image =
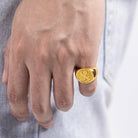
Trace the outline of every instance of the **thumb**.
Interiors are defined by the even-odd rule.
[[[9,42],[10,44],[10,39],[9,39],[5,50],[4,59],[4,68],[2,77],[2,81],[5,85],[6,84],[8,83],[8,79],[9,65],[9,44],[10,46]]]

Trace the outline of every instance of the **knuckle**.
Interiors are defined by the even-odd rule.
[[[23,46],[16,46],[16,49],[14,46],[14,50],[13,48],[15,58],[18,57],[18,58],[22,56],[24,51],[23,48]]]
[[[31,105],[32,111],[34,114],[44,114],[46,112],[44,108],[45,107],[40,106],[42,105],[37,104],[33,104]]]
[[[92,92],[96,90],[97,86],[97,81],[93,81],[95,82],[92,82],[92,84],[89,84],[92,86],[88,87],[88,91]]]
[[[24,26],[24,31],[29,35],[31,35],[34,29],[32,24],[29,23]]]
[[[62,50],[64,51],[62,51],[64,55],[65,51],[72,57],[75,57],[77,55],[78,51],[76,47],[74,47],[74,43],[72,43],[68,37],[65,37],[61,38],[59,42],[62,46],[62,48],[58,50]],[[63,49],[64,49],[65,50],[63,50]]]
[[[16,93],[14,92],[10,92],[9,90],[8,94],[8,98],[10,102],[17,102],[18,101],[18,97]]]
[[[36,62],[37,64],[41,63],[39,64],[46,63],[47,59],[48,61],[49,55],[47,52],[43,52],[46,50],[39,50],[39,52],[37,51],[36,58]]]
[[[88,86],[84,87],[81,87],[80,90],[81,94],[84,96],[88,97],[93,95],[96,90],[97,86],[97,85],[96,81],[92,83],[95,83],[93,85],[89,84],[91,85],[87,87]]]
[[[10,89],[12,90],[8,90],[8,98],[10,102],[11,103],[24,104],[25,104],[29,101],[27,101],[27,97],[26,96],[22,96],[17,93],[14,89]]]
[[[90,90],[87,91],[90,91],[91,93],[95,92],[95,91],[97,87],[95,84]]]
[[[79,57],[85,59],[89,57],[91,57],[92,54],[90,49],[88,48],[90,47],[82,47],[84,46],[80,47],[79,52]]]
[[[69,100],[65,99],[67,100],[63,99],[60,99],[56,104],[58,109],[63,111],[67,111],[71,108],[73,104],[71,100],[67,99]]]
[[[68,52],[65,48],[61,47],[63,48],[59,48],[57,52],[57,58],[59,63],[62,64],[63,64],[67,62],[68,59],[69,61],[69,53]]]

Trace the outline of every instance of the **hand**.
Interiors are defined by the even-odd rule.
[[[104,20],[104,0],[49,0],[22,0],[22,1],[16,11],[13,21],[11,35],[8,42],[5,54],[5,60],[3,76],[3,83],[8,84],[8,97],[12,113],[19,121],[23,121],[27,118],[29,114],[28,103],[28,86],[30,81],[30,102],[32,111],[36,119],[41,126],[48,128],[53,125],[53,117],[50,102],[51,81],[53,78],[54,86],[54,95],[55,101],[57,108],[63,111],[67,111],[72,107],[73,103],[73,74],[75,67],[92,67],[96,66],[99,49],[100,42],[103,30]],[[91,96],[94,92],[96,88],[97,81],[96,80],[91,83],[87,84],[83,84],[79,83],[80,92],[85,96]]]

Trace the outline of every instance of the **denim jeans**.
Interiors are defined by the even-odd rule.
[[[9,103],[7,97],[7,89],[6,85],[2,84],[1,80],[3,68],[4,60],[4,53],[8,38],[10,36],[12,20],[14,15],[15,10],[20,2],[20,0],[0,0],[0,138],[110,138],[108,130],[108,120],[107,116],[108,108],[112,94],[112,87],[114,83],[114,79],[119,66],[123,57],[130,31],[132,22],[134,15],[136,3],[136,0],[106,0],[105,24],[100,49],[98,63],[97,65],[99,69],[98,81],[98,85],[97,89],[95,93],[92,97],[87,98],[82,96],[79,92],[78,82],[74,73],[74,89],[75,93],[74,98],[74,104],[71,110],[67,112],[63,112],[58,110],[55,105],[53,97],[53,88],[51,91],[51,101],[54,117],[55,126],[47,130],[38,125],[30,109],[30,115],[27,121],[23,122],[18,122],[11,114]]]

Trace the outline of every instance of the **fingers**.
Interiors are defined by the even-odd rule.
[[[55,70],[53,72],[54,89],[54,95],[55,101],[57,108],[63,111],[67,111],[68,110],[72,107],[73,103],[74,90],[73,89],[73,68],[75,67],[71,66],[66,67],[63,65],[62,67],[56,66]]]
[[[10,62],[8,85],[8,97],[11,109],[12,114],[18,119],[16,120],[22,121],[26,120],[29,114],[28,105],[28,78],[28,72],[26,67],[25,64],[21,63],[23,62],[21,61],[17,63],[16,61],[12,62],[14,61]]]
[[[50,71],[46,69],[42,69],[42,64],[40,69],[40,66],[35,67],[35,69],[31,70],[30,73],[30,100],[32,111],[37,121],[42,127],[46,128],[46,129],[51,127],[53,124],[53,118],[52,111],[50,103],[50,99],[51,85],[51,75]]]
[[[6,48],[4,56],[4,68],[2,78],[2,82],[5,84],[9,83],[8,82],[9,66],[9,48],[10,42],[10,38],[9,38]]]
[[[97,78],[94,78],[96,79],[91,82],[86,84],[86,83],[77,82],[79,83],[79,87],[80,93],[84,96],[88,97],[93,95],[96,89],[97,85]],[[86,56],[82,58],[81,59],[79,63],[78,65],[77,63],[77,67],[83,68],[96,67],[96,62],[95,58],[91,58],[91,56]]]

